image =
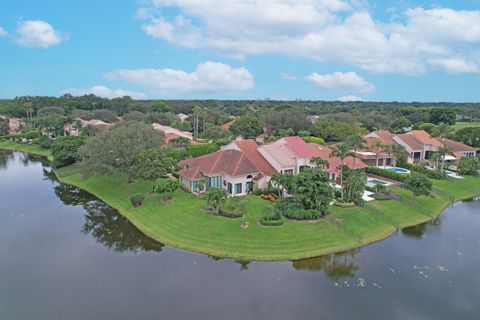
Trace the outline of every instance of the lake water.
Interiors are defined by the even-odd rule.
[[[403,230],[386,240],[349,252],[292,262],[256,263],[230,261],[182,251],[159,244],[145,237],[115,211],[85,192],[56,182],[40,159],[25,154],[0,151],[0,320],[113,319],[403,319],[480,319],[480,201],[456,203],[434,222]]]

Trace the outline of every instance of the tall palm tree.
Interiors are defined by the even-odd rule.
[[[340,177],[341,183],[341,196],[342,200],[344,198],[343,189],[343,171],[344,163],[346,158],[353,155],[353,150],[352,152],[349,145],[345,143],[341,143],[336,146],[332,151],[330,155],[330,157],[337,157],[341,159]]]
[[[383,143],[379,140],[377,140],[373,143],[373,147],[375,151],[375,166],[378,166],[378,159],[380,151],[385,147]]]
[[[354,158],[353,165],[353,169],[355,169],[355,161],[357,157],[358,159],[358,152],[357,154],[358,149],[362,149],[366,147],[365,146],[363,138],[359,135],[352,135],[348,137],[347,138],[345,142],[353,149],[353,152],[352,157]]]
[[[390,157],[393,152],[393,145],[392,145],[387,144],[383,145],[382,151]],[[386,167],[386,158],[384,162],[384,167]]]
[[[322,168],[322,169],[326,167],[328,168],[329,162],[318,157],[315,157],[311,159],[310,164],[316,168]]]
[[[441,159],[440,172],[444,173],[445,159],[446,155],[452,153],[452,149],[447,146],[444,144],[440,149],[439,147],[438,153]]]

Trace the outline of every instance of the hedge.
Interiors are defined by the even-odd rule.
[[[141,206],[144,200],[145,200],[145,196],[142,194],[134,194],[130,199],[130,203],[131,201],[132,206],[137,207]]]
[[[214,152],[218,151],[220,148],[218,145],[213,143],[214,144],[206,144],[188,145],[186,148],[187,153],[193,158],[197,157]]]
[[[415,164],[403,163],[401,166],[406,169],[419,173],[421,173],[425,175],[430,178],[442,180],[447,178],[447,175],[437,170],[430,170],[426,168],[421,164]]]
[[[408,174],[403,173],[398,173],[393,171],[389,171],[381,168],[375,167],[367,167],[366,172],[369,173],[384,177],[390,179],[397,181],[404,182],[405,182],[408,177]]]

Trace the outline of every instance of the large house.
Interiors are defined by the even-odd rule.
[[[445,159],[448,163],[454,166],[458,164],[459,160],[463,157],[475,157],[477,149],[455,141],[446,138],[432,137],[428,132],[421,130],[415,130],[402,134],[394,134],[384,130],[379,130],[367,134],[364,138],[369,149],[367,152],[372,153],[375,157],[374,141],[381,141],[381,143],[389,145],[396,144],[404,147],[408,154],[408,162],[414,164],[425,163],[431,159],[433,153],[438,152],[444,145],[452,150],[452,154],[447,155]],[[392,158],[389,162],[387,157],[385,157],[386,165],[390,165],[394,166],[395,160]],[[383,164],[383,160],[379,160],[379,167]],[[381,157],[389,155],[380,153]],[[361,158],[370,165],[366,160]]]
[[[325,169],[329,174],[332,181],[337,181],[340,173],[341,159],[331,156],[332,149],[324,146],[307,143],[299,137],[286,137],[259,147],[254,140],[238,140],[233,142],[214,153],[183,161],[179,163],[181,169],[179,173],[180,182],[194,192],[198,193],[211,188],[223,188],[231,195],[245,195],[253,190],[254,185],[261,189],[265,188],[268,182],[274,174],[279,173],[297,175],[301,170],[312,167],[312,159],[319,158],[328,162]],[[362,169],[368,166],[359,159],[349,157],[344,160],[344,164],[353,169]],[[204,189],[200,190],[199,185],[200,180],[204,182]]]
[[[336,181],[340,173],[341,162],[340,158],[331,156],[332,150],[331,148],[313,143],[307,143],[301,138],[297,136],[285,137],[278,140],[259,147],[259,151],[276,170],[283,173],[297,175],[301,170],[312,167],[312,159],[319,158],[328,162],[328,166],[325,168],[328,172],[332,181]],[[368,167],[361,159],[350,157],[344,158],[344,165],[354,169],[362,169]]]
[[[179,164],[180,169],[179,176],[181,183],[196,193],[202,192],[211,188],[221,188],[227,191],[231,195],[244,195],[253,191],[254,184],[261,188],[265,188],[271,177],[277,172],[261,155],[258,151],[258,146],[254,140],[241,140],[233,142],[222,149],[216,152],[195,158],[182,161]],[[201,180],[203,183],[203,189],[201,189]]]
[[[8,119],[9,123],[9,132],[10,134],[14,134],[19,132],[21,127],[21,123],[22,119],[18,118],[9,118],[6,116],[0,114],[0,119]]]

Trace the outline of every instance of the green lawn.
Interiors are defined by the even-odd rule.
[[[149,237],[168,245],[187,250],[223,257],[245,260],[291,260],[317,256],[329,253],[342,251],[383,239],[396,231],[395,225],[402,227],[424,222],[439,214],[452,201],[451,197],[458,199],[480,195],[480,179],[470,178],[459,180],[434,181],[436,198],[420,197],[415,204],[406,190],[397,190],[403,197],[403,201],[373,201],[364,208],[345,209],[336,207],[330,208],[333,222],[325,219],[315,222],[300,222],[286,221],[281,227],[262,227],[256,222],[270,207],[271,203],[254,196],[245,197],[243,201],[249,201],[248,229],[241,229],[242,218],[234,219],[214,216],[204,211],[205,203],[194,195],[178,190],[172,203],[163,203],[158,195],[149,196],[141,208],[133,208],[129,201],[130,196],[136,193],[149,193],[152,184],[142,181],[129,185],[124,177],[94,177],[86,179],[79,175],[73,167],[61,169],[58,174],[63,182],[77,186],[94,194],[119,211]],[[383,213],[388,219],[373,214],[372,210]]]
[[[468,127],[480,127],[480,122],[476,121],[478,122],[458,122],[454,125],[453,126],[454,131],[456,131],[463,128]]]
[[[23,151],[29,153],[39,155],[48,158],[49,160],[53,160],[53,158],[50,150],[41,148],[37,145],[33,145],[20,143],[15,143],[9,140],[5,141],[0,141],[0,149],[19,151]]]

